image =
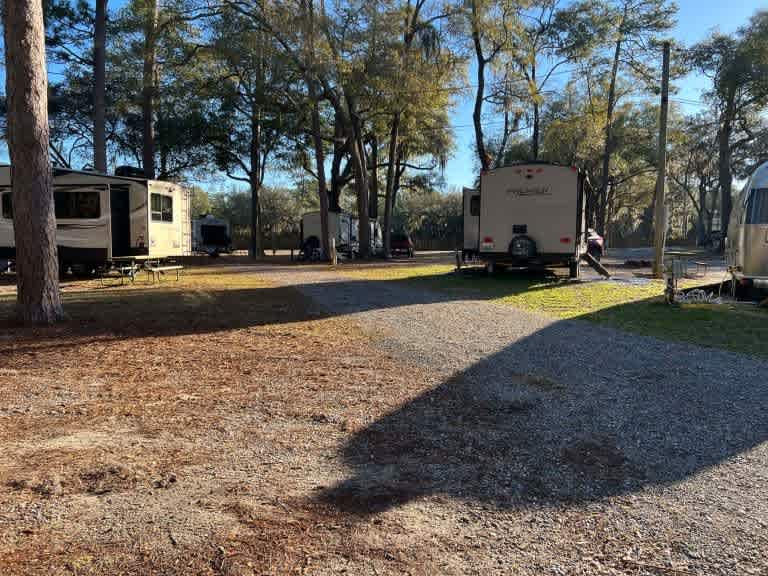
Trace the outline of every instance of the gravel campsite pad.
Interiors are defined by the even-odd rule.
[[[765,442],[768,437],[768,362],[754,357],[638,336],[585,322],[555,319],[507,306],[397,282],[360,280],[329,272],[277,273],[270,276],[274,281],[296,286],[322,309],[354,320],[381,349],[404,362],[425,369],[439,384],[370,426],[345,446],[345,457],[356,473],[336,490],[336,497],[351,509],[391,510],[418,503],[451,500],[472,519],[456,533],[485,551],[469,565],[489,572],[496,558],[499,573],[544,574],[762,574],[768,572],[768,450]]]
[[[69,322],[46,330],[19,329],[4,319],[0,341],[0,566],[1,574],[620,574],[624,575],[761,574],[768,572],[767,362],[744,355],[665,342],[571,320],[560,321],[510,307],[395,283],[354,280],[318,267],[213,267],[188,273],[179,284],[101,290],[87,286],[65,293]],[[8,302],[0,300],[0,318],[8,314]]]

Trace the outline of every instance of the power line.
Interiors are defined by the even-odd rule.
[[[669,98],[669,100],[679,104],[695,106],[706,107],[708,103],[692,99],[676,98]]]
[[[480,85],[471,83],[460,86],[442,87],[434,86],[411,90],[404,90],[393,92],[387,92],[381,91],[377,93],[381,95],[394,96],[413,94],[416,95],[427,93],[454,92],[456,93],[471,89],[477,89]],[[491,91],[495,88],[503,87],[507,84],[528,84],[528,80],[524,78],[513,78],[515,79],[499,80],[494,81],[484,86]],[[571,68],[571,70],[562,70],[554,72],[548,76],[559,76],[565,74],[572,74],[579,71]]]

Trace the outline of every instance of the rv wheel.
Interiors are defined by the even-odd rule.
[[[580,272],[580,267],[578,259],[572,259],[569,263],[569,276],[571,279],[575,279],[579,278]]]
[[[320,240],[315,236],[312,236],[306,239],[302,247],[302,251],[305,259],[310,261],[314,261],[319,259],[320,246]]]

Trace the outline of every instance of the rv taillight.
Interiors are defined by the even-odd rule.
[[[560,243],[565,244],[570,244],[571,242],[571,238],[569,237],[561,237],[560,239]]]
[[[483,242],[488,244],[493,243],[493,239],[494,238],[487,236],[483,238]]]

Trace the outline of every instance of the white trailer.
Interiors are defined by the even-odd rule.
[[[329,237],[335,240],[337,251],[342,253],[352,251],[357,245],[357,221],[347,212],[328,212]],[[322,237],[320,211],[308,212],[302,216],[300,235],[300,249],[306,259],[313,259],[321,254],[322,246]]]
[[[576,167],[563,166],[546,163],[528,163],[508,166],[482,173],[480,180],[480,208],[478,244],[478,256],[492,272],[496,266],[537,267],[568,266],[571,278],[579,276],[579,261],[586,250],[585,199],[584,188],[585,178]]]
[[[195,252],[200,252],[212,255],[217,255],[221,253],[229,253],[232,249],[230,226],[229,221],[217,218],[210,214],[205,214],[196,219],[192,220],[192,250]]]
[[[359,249],[358,231],[359,227],[359,220],[347,212],[328,212],[329,237],[335,239],[336,248],[338,253],[356,254]],[[320,255],[322,244],[321,240],[322,235],[319,211],[307,213],[302,216],[300,235],[300,249],[306,259],[312,259]],[[381,228],[376,220],[370,220],[371,250],[373,254],[380,254],[383,249],[383,240]]]
[[[479,190],[464,187],[463,190],[463,235],[462,256],[464,260],[471,260],[477,257],[479,242],[480,194]]]
[[[174,183],[109,175],[99,173],[55,168],[53,178],[56,224],[56,236],[60,267],[63,272],[70,267],[87,270],[106,266],[112,258],[140,255],[161,258],[185,255],[191,253],[190,196],[186,189]],[[0,259],[14,260],[15,247],[11,190],[12,167],[0,165]]]

